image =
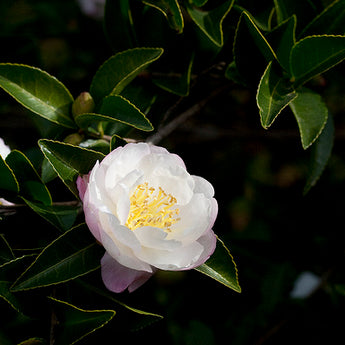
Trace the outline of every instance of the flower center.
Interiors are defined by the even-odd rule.
[[[160,186],[158,191],[154,188],[149,186],[147,182],[138,185],[131,195],[130,198],[130,207],[128,219],[125,225],[132,230],[136,229],[143,226],[151,226],[163,229],[168,232],[171,231],[170,227],[181,219],[176,217],[179,213],[179,208],[172,208],[177,203],[176,198],[169,194],[167,194]]]

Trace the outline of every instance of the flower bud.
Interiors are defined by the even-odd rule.
[[[84,140],[84,137],[78,133],[74,133],[69,135],[64,139],[65,144],[66,143],[71,144],[77,146]]]
[[[88,113],[92,112],[94,110],[95,104],[93,99],[90,93],[86,92],[82,92],[75,100],[72,106],[72,113],[74,117],[75,117],[81,114]]]

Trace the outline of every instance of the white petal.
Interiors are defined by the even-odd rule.
[[[134,170],[136,170],[139,163],[143,157],[150,154],[149,145],[144,143],[137,144],[128,144],[122,148],[122,150],[116,155],[116,159],[112,160],[110,165],[108,167],[105,177],[105,186],[108,188],[113,188],[117,184],[119,180],[126,176],[129,173]]]
[[[194,178],[195,185],[194,189],[194,193],[200,193],[204,194],[207,198],[212,198],[214,195],[214,189],[211,183],[207,181],[207,180],[203,178],[198,176],[192,175],[193,180]]]
[[[194,181],[193,179],[184,168],[176,164],[175,158],[169,155],[156,154],[158,155],[150,155],[143,158],[138,167],[144,174],[143,179],[151,186],[157,189],[160,187],[168,194],[173,195],[177,200],[177,204],[187,204],[193,195]]]
[[[152,272],[151,266],[137,258],[136,253],[141,251],[141,244],[131,230],[124,226],[120,225],[116,217],[110,214],[102,213],[100,218],[103,231],[101,233],[102,243],[107,252],[122,265],[132,269]]]
[[[196,262],[197,262],[199,258],[203,251],[203,247],[199,242],[194,242],[186,246],[182,246],[172,251],[155,249],[144,247],[142,247],[142,250],[138,256],[140,259],[155,267],[159,269],[166,270],[178,270],[187,269]]]
[[[214,221],[217,210],[217,204],[214,199],[208,199],[202,194],[195,194],[187,205],[180,207],[180,211],[178,216],[181,220],[172,225],[170,234],[168,238],[175,239],[181,241],[185,244],[195,241],[203,235],[208,230],[213,226]]]
[[[150,248],[158,249],[167,250],[171,251],[181,246],[180,242],[174,240],[170,240],[166,239],[167,233],[161,229],[153,227],[145,226],[134,230],[134,233],[140,242],[142,246]]]

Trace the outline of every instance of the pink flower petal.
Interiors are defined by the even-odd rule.
[[[133,292],[142,285],[150,278],[153,273],[142,271],[134,270],[121,265],[115,260],[106,252],[101,261],[101,272],[103,281],[105,285],[110,291],[118,293],[122,292],[128,288],[128,292]]]
[[[84,200],[84,196],[88,185],[89,179],[90,172],[89,174],[81,176],[78,176],[77,180],[76,182],[79,193],[79,196],[82,201]]]

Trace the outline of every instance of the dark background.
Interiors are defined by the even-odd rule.
[[[344,257],[345,163],[344,156],[345,66],[343,64],[314,81],[314,86],[321,93],[335,119],[336,133],[333,154],[325,171],[316,186],[304,197],[303,190],[308,170],[309,152],[302,149],[297,126],[290,111],[286,111],[267,132],[262,128],[255,100],[255,90],[234,84],[221,78],[221,73],[215,69],[217,84],[228,85],[197,114],[189,118],[171,134],[158,143],[183,158],[190,173],[204,177],[214,185],[220,212],[213,230],[227,243],[237,264],[242,293],[238,294],[195,271],[171,273],[161,272],[133,294],[125,293],[116,297],[140,308],[163,315],[165,319],[137,332],[123,333],[115,321],[79,343],[84,344],[106,343],[121,344],[125,341],[143,341],[155,344],[229,344],[233,345],[258,344],[325,344],[342,343],[344,318]],[[75,1],[47,1],[21,0],[0,4],[0,62],[15,62],[40,67],[61,80],[71,91],[74,97],[88,89],[93,75],[102,62],[113,54],[103,33],[102,22],[84,15]],[[2,91],[0,97],[0,135],[12,148],[18,148],[38,162],[40,158],[36,142],[41,136],[36,127],[37,117],[30,114]],[[305,299],[294,299],[289,296],[296,280],[306,270],[321,278],[321,285]],[[190,105],[200,102],[202,96],[210,93],[214,85],[206,78],[201,78],[200,83],[191,92],[190,97],[176,107],[172,120]],[[176,103],[177,99],[171,98],[162,109],[163,114]],[[60,198],[72,198],[67,190],[63,190]]]

